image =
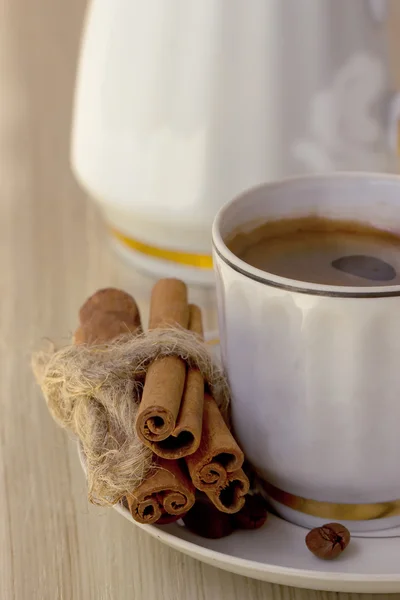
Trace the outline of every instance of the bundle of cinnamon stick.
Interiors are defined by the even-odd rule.
[[[141,401],[134,427],[138,437],[154,454],[154,469],[141,485],[127,495],[126,502],[134,519],[142,523],[165,523],[181,517],[194,505],[196,490],[204,492],[219,511],[226,513],[236,513],[242,508],[249,489],[249,482],[242,468],[244,456],[229,429],[199,370],[186,362],[185,357],[166,356],[155,359],[147,369]],[[140,316],[135,300],[124,292],[114,289],[98,290],[80,309],[80,325],[74,336],[75,344],[92,344],[105,343],[124,333],[136,335],[142,331]],[[154,286],[151,297],[149,329],[183,328],[193,333],[194,342],[201,343],[203,339],[202,315],[198,306],[188,304],[187,289],[184,283],[175,279],[162,279]]]

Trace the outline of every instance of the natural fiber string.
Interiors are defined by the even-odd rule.
[[[181,357],[190,366],[200,370],[226,420],[228,416],[229,391],[223,372],[213,359],[206,345],[195,335],[185,330],[175,329],[154,330],[138,336],[125,335],[102,346],[70,345],[57,351],[39,352],[33,356],[33,367],[36,378],[42,389],[50,412],[57,423],[70,431],[79,438],[87,463],[88,493],[90,502],[101,505],[114,504],[141,484],[145,477],[153,467],[151,451],[138,440],[134,426],[147,368],[158,357],[175,355]]]

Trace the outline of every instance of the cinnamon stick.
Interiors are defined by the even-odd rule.
[[[188,368],[186,378],[178,415],[175,426],[170,435],[165,440],[157,441],[149,441],[148,444],[154,452],[154,453],[163,458],[170,459],[177,459],[194,453],[200,445],[202,428],[204,395],[204,380],[199,370],[195,368]],[[189,330],[196,334],[201,338],[203,335],[202,318],[200,309],[194,305],[189,305]]]
[[[209,394],[205,394],[204,401],[202,436],[198,450],[193,454],[185,458],[189,471],[190,476],[196,488],[207,493],[224,489],[229,482],[229,474],[236,472],[242,467],[244,459],[243,453],[228,428],[215,401]]]
[[[128,294],[122,291],[112,288],[106,288],[98,291],[89,298],[83,305],[80,310],[80,325],[74,335],[74,343],[79,344],[98,344],[105,343],[120,335],[128,333],[137,334],[141,331],[141,321],[138,307],[134,299]]]
[[[144,388],[135,426],[137,434],[144,444],[155,450],[153,444],[167,439],[172,433],[176,425],[185,384],[186,374],[186,363],[178,357],[166,356],[155,360],[148,369],[146,376]],[[175,279],[162,279],[153,288],[151,299],[149,329],[179,326],[187,329],[189,322],[189,309],[187,299],[187,289],[184,283]]]
[[[217,487],[217,488],[207,492],[208,497],[219,511],[232,514],[237,512],[243,508],[245,501],[245,497],[250,488],[249,480],[242,469],[237,469],[239,470],[227,474],[227,480],[225,484]]]
[[[177,516],[185,514],[194,504],[195,500],[195,490],[193,485],[182,469],[178,461],[166,461],[159,458],[157,470],[149,477],[133,492],[127,498],[127,503],[133,518],[140,523],[150,524],[159,521],[164,523],[168,521],[168,516]]]
[[[189,308],[187,298],[187,288],[183,281],[176,279],[171,278],[167,279],[162,279],[157,282],[153,288],[151,296],[149,323],[149,329],[175,327],[176,325],[187,328],[189,320]]]
[[[204,394],[204,380],[198,368],[188,368],[187,373],[184,391],[176,425],[169,440],[169,447],[163,448],[163,443],[159,444],[158,454],[167,458],[176,458],[190,455],[194,453],[199,447],[201,440],[203,416]],[[197,305],[189,305],[189,330],[199,336],[199,340],[203,338],[203,330],[201,310]]]

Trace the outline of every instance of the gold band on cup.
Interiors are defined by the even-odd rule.
[[[131,250],[138,252],[149,257],[203,270],[211,270],[213,266],[212,260],[212,256],[208,254],[199,254],[167,249],[147,244],[136,239],[127,236],[114,228],[111,228],[111,233],[118,241]]]
[[[396,500],[385,502],[362,504],[353,504],[322,502],[297,496],[284,491],[268,483],[263,482],[263,486],[265,491],[271,499],[293,510],[315,517],[332,521],[362,521],[379,519],[392,517],[400,515],[400,500]]]

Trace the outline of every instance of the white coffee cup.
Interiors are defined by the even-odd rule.
[[[222,360],[227,372],[232,393],[232,416],[234,429],[247,457],[262,477],[271,502],[280,515],[299,525],[313,527],[331,521],[339,521],[348,526],[353,533],[386,530],[400,525],[400,286],[340,287],[292,280],[268,273],[246,264],[229,250],[224,241],[235,230],[247,231],[268,220],[314,215],[369,223],[375,227],[400,233],[400,177],[369,174],[339,173],[333,175],[304,177],[260,186],[231,201],[220,210],[213,225],[214,262],[216,273]]]

